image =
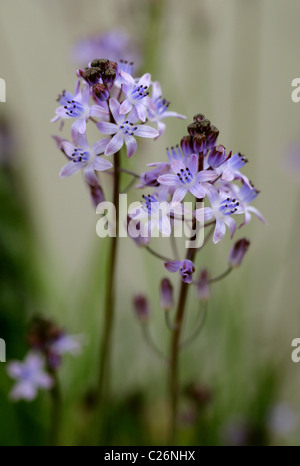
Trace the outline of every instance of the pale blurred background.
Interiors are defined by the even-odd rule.
[[[87,331],[99,320],[95,311],[92,318],[85,309],[73,311],[75,288],[85,283],[91,261],[97,250],[105,255],[95,231],[97,218],[80,175],[64,180],[57,177],[64,160],[49,136],[58,133],[58,126],[49,122],[55,113],[57,95],[64,89],[74,90],[77,64],[72,61],[72,48],[78,39],[117,28],[127,32],[141,49],[149,47],[147,59],[153,78],[161,82],[165,97],[172,102],[172,109],[187,116],[187,122],[173,119],[168,121],[166,134],[158,142],[141,145],[135,157],[136,171],[143,171],[145,162],[164,160],[166,147],[177,143],[186,132],[186,126],[195,113],[204,113],[220,131],[219,142],[235,152],[240,151],[250,160],[244,170],[261,193],[254,204],[269,221],[266,227],[254,217],[250,225],[240,233],[251,239],[251,247],[243,267],[216,288],[207,332],[183,355],[185,377],[193,377],[197,368],[201,367],[201,377],[207,381],[216,381],[221,390],[239,393],[252,384],[252,367],[274,364],[281,379],[277,401],[287,403],[295,413],[300,413],[300,366],[291,362],[291,340],[300,336],[299,299],[299,211],[300,169],[291,170],[286,161],[288,148],[291,142],[300,142],[300,106],[291,101],[291,81],[300,75],[299,39],[300,2],[279,0],[177,0],[161,1],[160,19],[151,25],[147,14],[151,0],[86,0],[0,0],[0,76],[7,81],[7,102],[0,105],[1,114],[9,118],[18,141],[19,157],[15,162],[23,180],[34,224],[39,258],[50,287],[57,295],[51,299],[54,309],[46,309],[71,325],[74,332]],[[122,393],[137,385],[143,387],[162,377],[162,370],[144,345],[130,307],[131,295],[150,286],[157,302],[157,279],[165,274],[161,265],[150,259],[151,264],[145,265],[146,254],[139,251],[128,241],[120,256],[120,274],[119,312],[115,358],[115,387]],[[213,273],[217,274],[225,269],[230,243],[228,238],[204,255],[204,265],[212,264]],[[223,366],[225,340],[233,340],[231,374]],[[153,321],[158,337],[166,335],[160,330],[161,318],[157,310]],[[230,322],[222,310],[223,296],[234,317]],[[239,414],[239,403],[233,401],[228,411]],[[290,437],[289,443],[297,443],[298,431]],[[63,301],[66,317],[62,317],[59,307]],[[130,328],[126,334],[121,332],[125,322]],[[219,332],[209,331],[210,327],[220,327]],[[147,38],[157,47],[153,52]],[[96,335],[91,335],[91,346],[96,339]],[[86,364],[95,359],[84,358]],[[211,364],[203,363],[207,357]],[[165,385],[161,382],[161,394]]]

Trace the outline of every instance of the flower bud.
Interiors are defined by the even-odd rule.
[[[247,251],[249,247],[250,243],[246,238],[245,238],[238,240],[233,246],[228,256],[228,262],[231,267],[236,267],[240,266]]]
[[[200,272],[198,280],[196,285],[197,297],[202,301],[207,301],[210,299],[211,295],[209,281],[209,274],[207,270],[208,269],[202,269]]]
[[[200,113],[196,115],[193,117],[193,119],[196,123],[197,121],[197,123],[203,121],[201,120],[205,120],[205,116],[202,114]]]
[[[101,72],[102,72],[107,68],[109,64],[109,60],[107,59],[94,59],[91,63],[91,67],[94,68],[99,68]]]
[[[115,68],[111,66],[108,66],[102,74],[102,76],[101,74],[104,83],[111,83],[116,79],[116,75],[117,73]]]
[[[187,135],[188,136],[184,136],[181,140],[181,143],[180,143],[183,155],[187,156],[192,154],[194,153],[193,146],[193,141],[192,137]]]
[[[109,97],[109,92],[106,85],[98,83],[93,85],[92,90],[93,94],[101,101],[104,101],[108,99]]]
[[[210,129],[209,133],[207,135],[207,149],[212,149],[216,144],[219,133],[219,131],[215,126],[211,126]]]
[[[206,138],[205,134],[195,134],[193,138],[193,146],[194,152],[199,153],[201,153],[205,151],[206,149]]]
[[[168,278],[164,278],[161,283],[161,288],[160,303],[161,307],[165,310],[169,310],[174,306],[173,291],[173,287],[169,279]]]
[[[225,146],[221,145],[217,145],[219,146],[214,147],[209,154],[207,160],[210,167],[215,168],[219,167],[220,165],[224,163],[229,156],[227,158]]]
[[[82,74],[83,79],[89,83],[97,83],[99,80],[101,76],[101,72],[100,68],[87,68]]]
[[[147,322],[150,316],[150,309],[149,305],[148,300],[144,295],[139,294],[134,297],[133,302],[135,312],[137,317],[140,321],[144,323]]]

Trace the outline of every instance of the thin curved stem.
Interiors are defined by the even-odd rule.
[[[164,261],[172,261],[173,259],[168,258],[155,251],[151,248],[148,246],[146,246],[145,249],[151,254],[157,258],[158,258]]]
[[[124,168],[120,168],[119,171],[123,173],[125,173],[134,177],[135,178],[140,179],[140,175],[130,170]]]
[[[207,313],[207,303],[204,303],[204,307],[205,306],[202,313],[199,317],[198,321],[197,321],[195,330],[188,336],[186,340],[181,343],[180,348],[183,348],[187,346],[192,343],[197,336],[198,336],[202,329],[206,321]]]
[[[176,260],[179,260],[179,253],[177,245],[176,239],[174,235],[171,235],[170,239],[172,251]]]
[[[135,182],[135,178],[132,178],[132,179],[128,184],[122,191],[123,194],[127,193],[133,186]]]
[[[169,330],[174,331],[176,327],[174,323],[172,322],[171,321],[170,317],[170,313],[169,311],[165,311],[165,320],[166,324],[169,329]]]
[[[157,346],[154,342],[150,332],[148,324],[143,324],[141,325],[144,338],[148,345],[151,349],[156,355],[158,357],[165,362],[167,362],[167,360],[165,356],[162,352]]]
[[[227,270],[218,276],[210,279],[209,278],[208,283],[214,283],[221,280],[231,273],[231,271],[234,269],[231,267],[230,266]]]

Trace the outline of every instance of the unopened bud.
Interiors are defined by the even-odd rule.
[[[139,320],[144,323],[148,321],[150,314],[150,309],[149,305],[148,300],[144,295],[139,294],[134,297],[133,303],[135,312]]]
[[[99,80],[101,76],[101,72],[100,68],[87,68],[82,74],[83,79],[84,79],[89,83],[97,83]]]
[[[206,149],[206,138],[205,134],[195,134],[193,137],[193,146],[194,152],[200,153],[205,151]]]
[[[164,278],[161,283],[161,288],[160,303],[161,307],[165,310],[169,310],[174,306],[173,291],[173,287],[169,279],[168,278]]]
[[[107,100],[109,96],[109,92],[106,85],[98,83],[93,85],[92,90],[93,94],[101,101],[105,101]]]
[[[219,167],[219,166],[225,162],[227,158],[226,151],[225,147],[223,145],[219,145],[215,147],[214,147],[209,154],[208,157],[207,161],[210,167],[215,168]]]
[[[209,133],[207,135],[207,148],[209,149],[213,149],[211,148],[215,147],[219,133],[219,131],[215,126],[211,126],[210,129]]]
[[[184,136],[181,140],[181,143],[180,143],[183,155],[188,156],[188,155],[192,155],[194,153],[193,146],[193,141],[192,137],[187,135],[188,136]]]
[[[94,59],[91,63],[91,67],[95,67],[100,69],[101,73],[102,72],[106,69],[109,64],[109,60],[107,59]]]
[[[204,120],[205,118],[206,117],[202,114],[200,113],[196,115],[193,117],[193,120],[198,123],[199,122]]]
[[[247,251],[249,247],[250,243],[246,238],[245,238],[238,240],[233,246],[228,256],[228,262],[231,267],[236,267],[240,266]]]
[[[198,298],[202,301],[207,301],[210,299],[211,295],[209,281],[209,274],[207,270],[208,269],[202,269],[200,272],[196,287],[197,294]]]
[[[116,76],[116,70],[114,67],[110,66],[109,65],[101,75],[103,80],[103,82],[107,83],[111,83],[115,80]]]

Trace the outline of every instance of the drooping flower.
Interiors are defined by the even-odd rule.
[[[36,396],[39,389],[50,389],[53,385],[53,380],[49,374],[45,370],[45,360],[40,354],[30,351],[24,361],[25,362],[13,361],[9,363],[7,369],[9,376],[16,380],[16,383],[10,393],[10,397],[15,401],[22,399],[29,401],[33,400]]]
[[[66,140],[58,136],[52,136],[58,147],[66,156],[69,161],[61,170],[59,176],[62,177],[68,177],[76,173],[81,170],[83,170],[84,176],[87,182],[90,186],[98,186],[99,183],[94,171],[104,171],[113,167],[112,163],[105,158],[98,155],[104,153],[105,148],[109,142],[108,138],[97,141],[92,147],[89,146],[85,134],[76,133],[78,134],[73,135],[73,144]]]
[[[250,241],[245,238],[241,238],[243,239],[238,240],[233,246],[228,256],[228,262],[231,267],[236,267],[240,266],[247,251],[250,245]]]
[[[90,117],[98,117],[104,120],[110,119],[107,106],[98,104],[93,105],[89,105],[90,88],[87,84],[82,91],[80,88],[80,80],[78,80],[74,94],[65,91],[58,97],[58,102],[62,105],[56,109],[56,116],[50,122],[54,122],[61,119],[61,127],[65,119],[76,119],[72,126],[72,131],[82,134],[86,133],[86,123]]]
[[[180,114],[176,112],[168,110],[170,104],[167,100],[162,97],[162,92],[160,84],[156,81],[152,83],[152,94],[151,99],[152,105],[149,106],[148,111],[148,121],[157,123],[157,127],[159,132],[159,137],[164,133],[166,126],[161,120],[168,117],[175,117],[181,119],[186,119],[186,116]]]
[[[198,279],[196,283],[196,287],[197,297],[202,301],[207,301],[210,299],[211,295],[209,280],[210,277],[207,269],[202,269],[200,271]]]
[[[207,193],[209,184],[206,182],[216,179],[217,175],[213,170],[206,170],[198,171],[198,158],[196,154],[193,154],[188,161],[186,166],[181,160],[174,160],[171,164],[171,169],[176,174],[167,174],[158,177],[158,182],[175,188],[173,199],[176,202],[181,202],[189,191],[196,197],[200,199],[205,197]]]
[[[227,195],[223,193],[219,194],[217,190],[211,186],[209,187],[208,196],[212,207],[206,207],[194,210],[194,215],[198,221],[208,221],[214,219],[216,220],[216,224],[213,237],[213,241],[215,244],[219,242],[225,234],[226,230],[226,224],[229,228],[231,233],[231,239],[236,231],[236,223],[232,216],[242,212],[238,212],[239,202],[236,198],[226,197]]]
[[[136,152],[137,144],[135,137],[136,136],[148,138],[154,138],[158,136],[158,131],[147,125],[143,125],[135,124],[136,120],[130,120],[128,116],[124,121],[124,115],[120,114],[120,104],[117,100],[112,98],[109,103],[111,112],[116,123],[104,122],[102,121],[97,124],[99,131],[104,134],[114,135],[110,140],[106,140],[105,155],[109,155],[114,154],[120,150],[124,143],[125,143],[127,150],[127,156],[130,157]]]
[[[188,260],[185,260],[181,261],[168,261],[164,263],[165,268],[170,272],[174,273],[178,271],[180,272],[183,282],[190,284],[193,280],[193,274],[195,271],[195,267],[192,261]]]
[[[134,297],[133,302],[134,308],[136,315],[140,321],[144,323],[148,321],[151,312],[149,303],[147,297],[141,294],[139,294]]]
[[[169,279],[168,278],[164,278],[161,283],[160,292],[160,306],[165,310],[170,310],[174,305],[173,287]]]

